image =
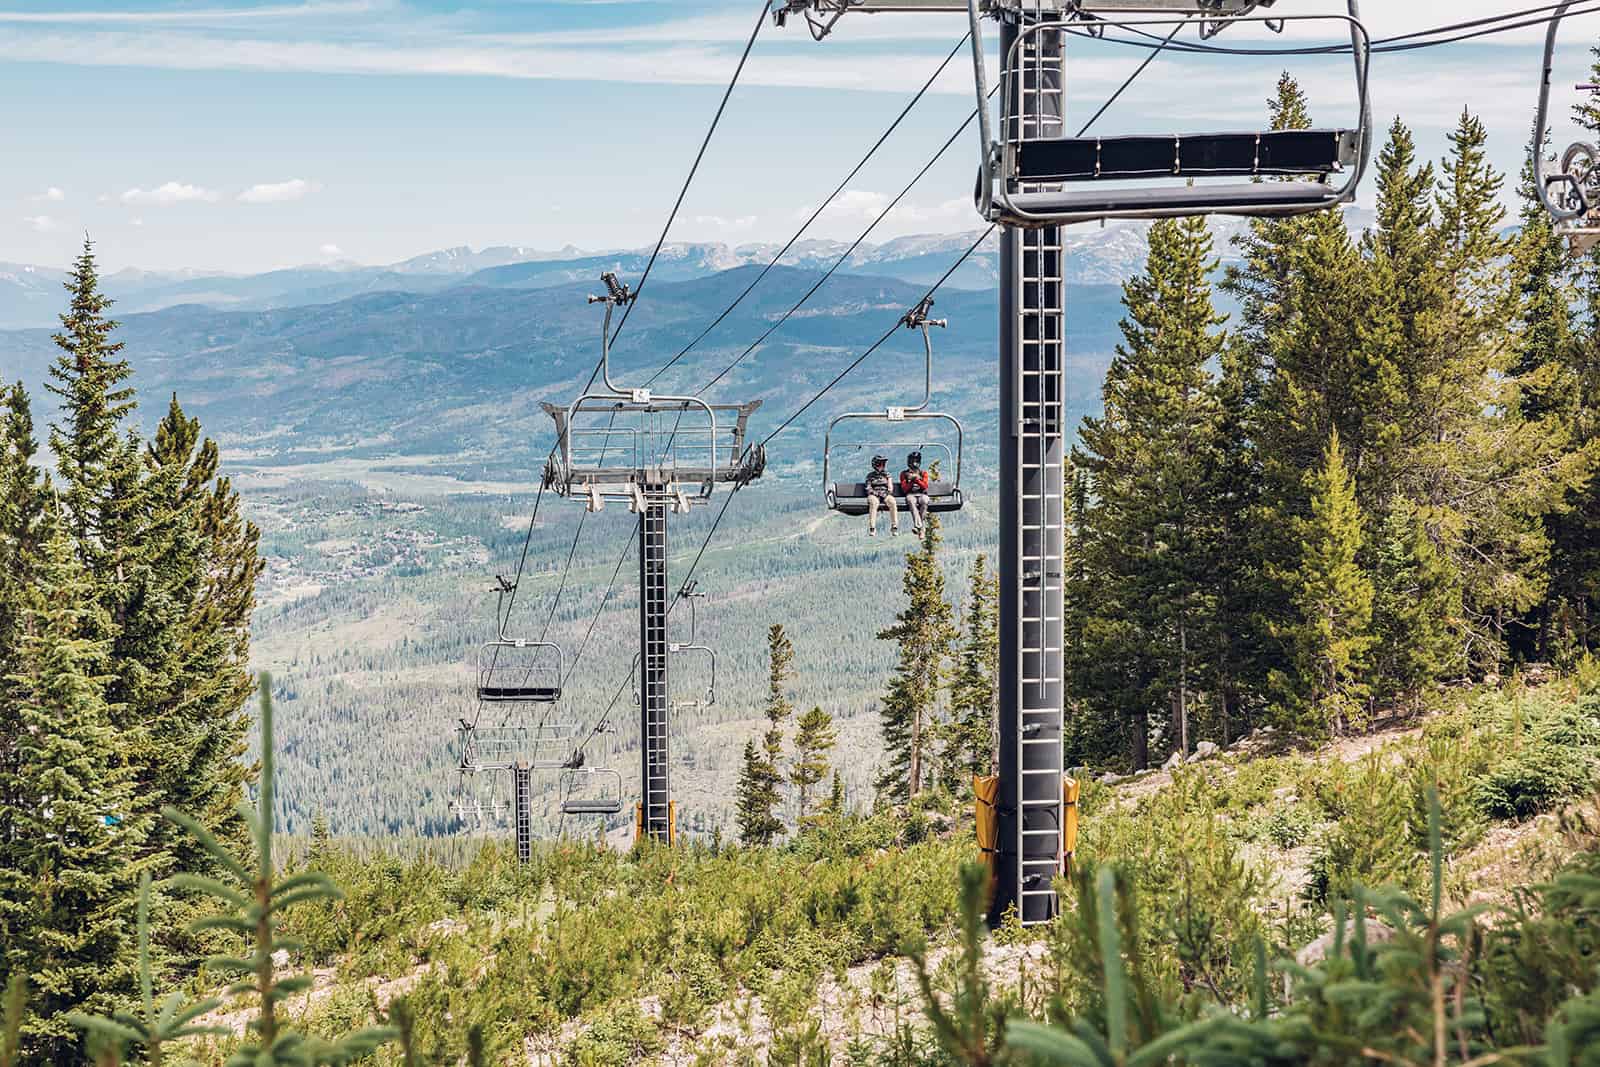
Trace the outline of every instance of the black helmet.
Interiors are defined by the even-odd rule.
[[[919,466],[922,459],[922,453],[919,451],[911,451],[907,457],[907,462],[908,466]]]
[[[875,455],[872,460],[872,464],[874,467],[886,465],[888,461],[886,456],[881,455]]]

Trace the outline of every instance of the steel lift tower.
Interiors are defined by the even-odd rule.
[[[996,887],[991,916],[997,919],[1012,907],[1024,925],[1047,921],[1058,911],[1054,882],[1064,865],[1064,462],[1066,452],[1064,226],[1073,222],[1211,214],[1280,217],[1333,208],[1352,199],[1365,166],[1370,134],[1366,90],[1366,59],[1370,46],[1354,0],[1348,16],[1327,16],[1349,23],[1362,116],[1357,129],[1126,137],[1072,137],[1064,127],[1067,35],[1118,26],[1163,27],[1190,21],[1207,38],[1244,20],[1280,29],[1284,21],[1317,17],[1246,18],[1275,0],[788,0],[775,15],[779,24],[802,19],[818,41],[831,34],[846,15],[884,13],[965,13],[970,23],[982,142],[976,204],[981,215],[1001,226],[999,357],[1000,473],[1000,747]],[[999,138],[990,120],[982,16],[1000,25]],[[1313,177],[1310,181],[1262,181],[1279,177]],[[1247,180],[1218,185],[1217,176]]]
[[[587,392],[568,405],[542,405],[555,422],[558,444],[544,475],[544,484],[564,497],[583,502],[590,512],[600,512],[608,502],[625,505],[637,516],[639,569],[639,647],[637,688],[640,708],[641,798],[636,817],[638,835],[666,843],[676,839],[675,808],[670,796],[670,651],[667,628],[671,607],[668,578],[668,520],[708,501],[718,484],[742,486],[760,477],[765,467],[764,449],[746,444],[747,423],[761,401],[735,405],[712,405],[694,396],[674,396],[614,384],[609,370],[610,325],[615,308],[631,303],[635,294],[611,272],[602,276],[608,293],[588,299],[606,306],[602,335],[603,391]]]

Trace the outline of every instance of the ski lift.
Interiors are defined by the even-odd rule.
[[[982,149],[975,201],[985,219],[1012,227],[1033,228],[1107,219],[1157,219],[1209,214],[1255,217],[1286,217],[1329,209],[1352,201],[1370,156],[1371,128],[1368,76],[1371,42],[1359,14],[1359,0],[1348,0],[1349,13],[1250,18],[1206,14],[1217,6],[1197,2],[1185,18],[1097,16],[1092,34],[1103,33],[1106,26],[1142,28],[1179,25],[1202,13],[1202,36],[1210,36],[1239,23],[1259,23],[1280,32],[1287,21],[1336,20],[1349,24],[1360,116],[1355,128],[1105,137],[1058,137],[1060,119],[1026,119],[1019,113],[1025,93],[1051,93],[1051,66],[1059,70],[1063,60],[1048,32],[1059,35],[1063,23],[1048,17],[1024,20],[1002,59],[999,123],[1004,139],[996,142],[992,130],[980,13],[992,0],[968,0]],[[1162,184],[1128,186],[1120,182],[1164,178]],[[1266,177],[1309,177],[1315,181],[1260,181]],[[1209,184],[1207,178],[1242,179],[1228,184]],[[1145,13],[1175,7],[1145,3]]]
[[[742,404],[709,404],[696,396],[669,395],[616,384],[609,370],[610,325],[616,307],[631,303],[636,295],[611,272],[601,275],[608,295],[589,297],[589,303],[603,303],[606,309],[602,329],[602,379],[606,391],[585,393],[569,405],[541,404],[556,423],[558,445],[544,471],[544,485],[566,498],[582,500],[591,512],[601,511],[608,502],[626,503],[632,511],[643,512],[652,502],[668,504],[681,513],[709,499],[718,483],[745,484],[761,476],[766,462],[762,445],[746,446],[748,419],[762,405],[760,400]]]
[[[564,655],[560,646],[552,642],[507,637],[508,614],[505,610],[506,598],[515,591],[517,585],[497,575],[497,638],[479,647],[477,658],[477,696],[480,701],[488,703],[556,703],[562,696]]]
[[[946,444],[927,442],[905,442],[909,451],[942,450],[946,461],[940,464],[940,479],[930,482],[928,513],[958,512],[964,505],[961,483],[963,428],[959,420],[951,414],[926,410],[931,402],[932,348],[930,327],[947,327],[947,320],[929,318],[933,302],[930,296],[902,318],[905,328],[921,330],[925,349],[925,395],[915,407],[888,407],[882,412],[848,412],[837,416],[830,422],[825,435],[822,479],[826,504],[829,509],[848,516],[864,516],[870,513],[865,482],[834,482],[831,477],[834,457],[833,435],[839,424],[848,421],[870,421],[887,423],[897,428],[909,423],[939,422],[948,424],[955,432],[956,444],[953,450]],[[904,496],[896,483],[891,489],[898,499]],[[947,472],[953,472],[953,478],[946,479]]]
[[[1559,173],[1549,174],[1543,168],[1556,160],[1545,156],[1544,143],[1549,132],[1548,117],[1556,42],[1560,26],[1573,0],[1569,0],[1558,7],[1547,28],[1540,92],[1533,147],[1534,185],[1542,205],[1553,221],[1555,232],[1567,238],[1574,254],[1585,254],[1600,243],[1600,175],[1597,170],[1600,152],[1592,143],[1576,142],[1568,146],[1561,156]],[[1575,87],[1580,91],[1594,91],[1595,85],[1581,84]]]
[[[624,806],[622,794],[623,784],[621,773],[611,768],[593,768],[578,766],[564,771],[562,777],[562,799],[560,809],[562,815],[583,816],[587,815],[612,816],[620,814]]]

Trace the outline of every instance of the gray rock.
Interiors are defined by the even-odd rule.
[[[1214,757],[1219,753],[1220,749],[1218,745],[1211,741],[1201,741],[1196,746],[1195,750],[1187,760],[1191,763]]]
[[[1296,955],[1296,962],[1303,967],[1312,967],[1326,959],[1334,943],[1335,937],[1331,930],[1301,949]],[[1369,946],[1385,943],[1393,939],[1394,930],[1380,921],[1368,919],[1365,925],[1366,941]],[[1352,923],[1347,923],[1345,934],[1346,945],[1350,944],[1354,932]]]
[[[1175,751],[1162,766],[1162,770],[1171,770],[1176,768],[1182,763],[1184,758],[1182,753]]]
[[[1114,772],[1107,772],[1098,778],[1099,784],[1115,784],[1125,780],[1126,776],[1118,774]]]

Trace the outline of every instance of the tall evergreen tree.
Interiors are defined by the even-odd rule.
[[[787,695],[786,682],[793,677],[794,648],[781,623],[770,626],[768,637],[769,661],[769,689],[764,709],[768,725],[759,751],[753,742],[747,746],[739,783],[738,818],[742,840],[748,844],[769,844],[783,833],[784,825],[781,813],[784,774],[781,767],[783,724],[793,715],[793,706]]]
[[[1288,581],[1299,617],[1291,633],[1295,674],[1279,673],[1278,684],[1296,718],[1292,725],[1301,733],[1340,732],[1360,715],[1368,690],[1365,684],[1367,657],[1373,643],[1371,631],[1374,590],[1357,559],[1362,549],[1364,521],[1336,430],[1330,437],[1321,467],[1309,478],[1310,516],[1297,524],[1301,549],[1299,565]]]
[[[20,663],[10,680],[20,729],[19,763],[9,835],[0,841],[0,971],[27,975],[36,1009],[26,1025],[31,1064],[81,1063],[75,1031],[65,1016],[73,1010],[106,1010],[130,984],[129,936],[139,847],[148,823],[133,806],[133,782],[104,699],[108,654],[103,615],[66,529],[52,514],[38,582],[29,593],[23,610]]]
[[[1410,501],[1403,497],[1396,499],[1378,534],[1372,633],[1375,638],[1373,656],[1375,695],[1381,701],[1402,703],[1414,707],[1430,684],[1439,679],[1461,676],[1466,666],[1458,635],[1461,601],[1460,585],[1454,568],[1439,552],[1425,524]]]
[[[813,790],[829,777],[831,769],[830,755],[837,742],[837,733],[832,716],[820,707],[814,707],[799,718],[794,743],[795,755],[789,778],[796,791],[798,825],[804,827],[814,820],[816,814],[813,810]]]
[[[890,802],[903,802],[917,796],[927,782],[929,743],[936,717],[944,665],[956,636],[952,608],[945,596],[945,580],[937,558],[942,539],[938,519],[931,516],[924,527],[920,550],[908,554],[902,583],[907,606],[896,616],[896,624],[879,632],[878,639],[897,641],[899,648],[897,666],[880,710],[881,728],[888,762],[877,781],[880,798]]]
[[[998,680],[999,656],[998,611],[998,576],[989,570],[987,556],[978,554],[970,570],[963,645],[951,686],[951,720],[948,731],[944,775],[946,784],[953,789],[963,788],[963,779],[972,774],[993,774],[998,761]]]
[[[62,500],[80,559],[100,583],[111,580],[103,565],[115,564],[120,542],[118,526],[122,508],[113,498],[113,483],[133,462],[120,434],[120,423],[134,408],[133,390],[125,383],[132,369],[120,356],[124,344],[111,339],[118,324],[106,315],[113,301],[102,293],[92,244],[87,238],[64,283],[70,295],[69,310],[60,316],[62,328],[52,339],[59,350],[49,370],[48,389],[60,399],[60,421],[52,426],[50,442],[60,467]]]
[[[774,801],[765,762],[755,740],[747,740],[742,757],[741,769],[736,790],[736,819],[741,842],[747,845],[769,845],[782,830],[782,823],[775,818]]]
[[[1092,557],[1103,581],[1115,589],[1102,603],[1101,611],[1116,610],[1121,633],[1137,642],[1137,688],[1116,698],[1133,718],[1134,763],[1142,762],[1138,738],[1148,733],[1147,713],[1156,702],[1172,707],[1177,745],[1188,748],[1189,712],[1197,676],[1196,653],[1205,646],[1213,602],[1210,576],[1213,534],[1208,481],[1215,470],[1219,409],[1210,364],[1224,348],[1225,337],[1218,328],[1225,319],[1212,305],[1209,275],[1215,267],[1210,234],[1203,219],[1158,222],[1151,227],[1146,272],[1124,284],[1123,338],[1105,380],[1103,417],[1085,419],[1074,463],[1090,473],[1094,503],[1090,512]]]
[[[35,464],[37,448],[28,398],[20,383],[4,390],[4,403],[0,410],[0,842],[15,838],[15,819],[21,803],[21,744],[24,738],[16,684],[11,679],[22,670],[23,624],[31,592],[40,586],[43,542],[46,530],[47,485]]]

